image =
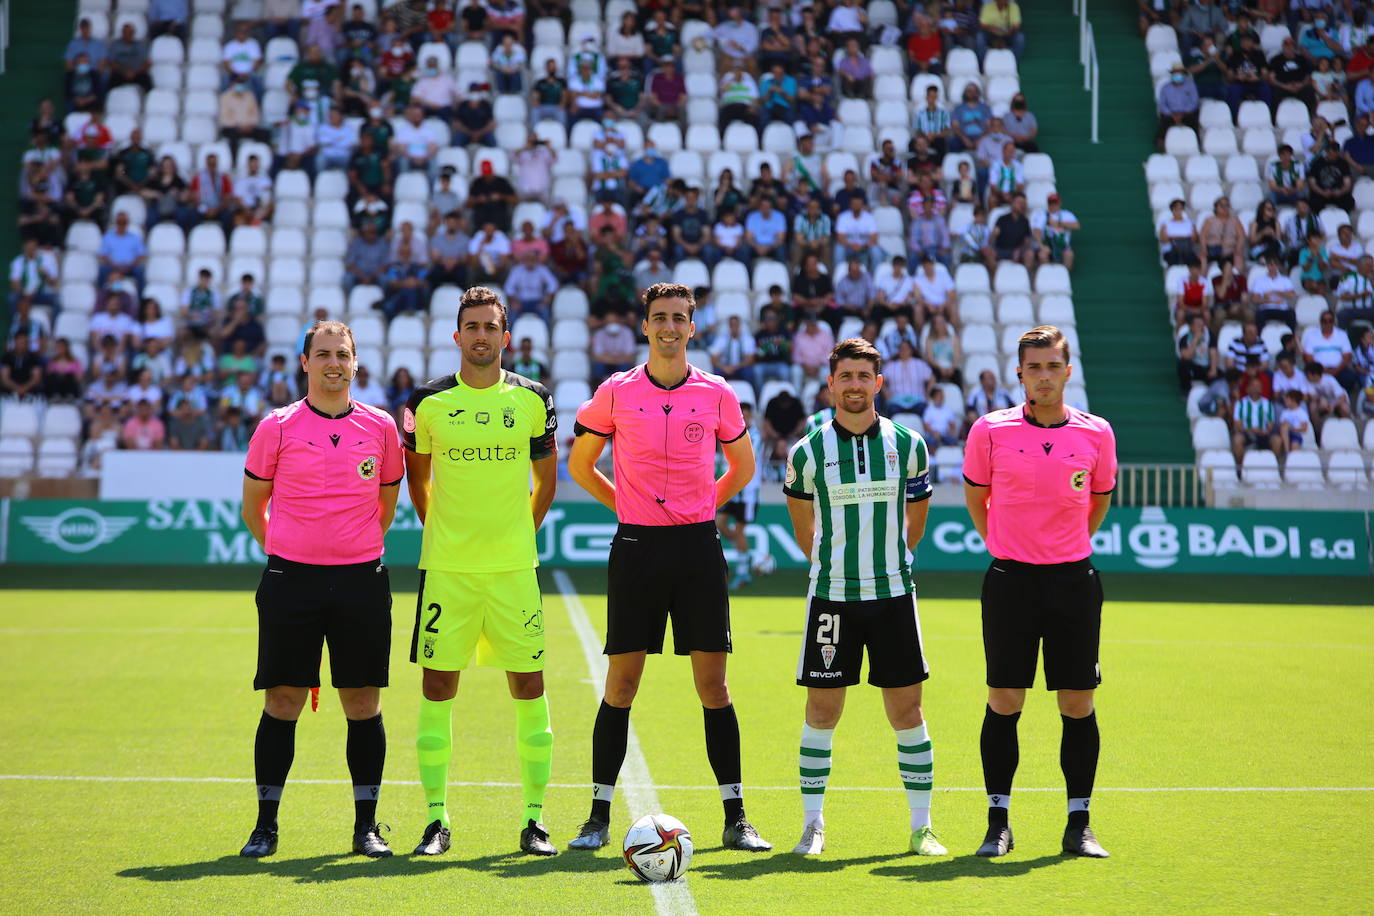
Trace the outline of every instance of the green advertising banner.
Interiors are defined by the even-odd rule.
[[[1372,576],[1368,514],[1355,512],[1322,512],[1136,508],[1113,510],[1093,540],[1095,564],[1105,571],[1162,571],[1207,573]],[[0,500],[0,562],[25,563],[202,565],[207,564],[259,564],[265,559],[240,519],[238,501],[179,500],[113,501]],[[594,502],[558,502],[552,507],[538,535],[540,562],[552,566],[602,566],[605,562],[616,522],[610,513]],[[936,570],[981,569],[988,563],[983,543],[962,508],[934,506],[917,557],[917,568]],[[779,568],[803,568],[805,561],[793,538],[784,505],[763,505],[750,533],[754,554],[768,553]],[[403,506],[387,539],[386,560],[394,566],[415,565],[419,557],[420,524]]]

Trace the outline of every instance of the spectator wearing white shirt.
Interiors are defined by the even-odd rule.
[[[432,169],[438,146],[423,128],[423,114],[420,106],[413,104],[406,107],[404,117],[396,129],[391,142],[400,171],[428,171]]]
[[[496,227],[496,223],[488,221],[470,241],[468,250],[469,258],[469,268],[478,279],[496,279],[503,275],[509,263],[512,249],[508,237]]]
[[[1255,279],[1251,286],[1252,300],[1256,309],[1255,314],[1256,322],[1262,327],[1267,321],[1276,321],[1284,323],[1292,330],[1296,331],[1296,315],[1294,309],[1297,293],[1289,277],[1281,272],[1279,259],[1272,256],[1266,259],[1266,272]]]
[[[958,445],[961,418],[951,407],[945,404],[945,394],[943,388],[935,386],[930,389],[929,401],[922,414],[927,438],[940,445]]]
[[[875,282],[875,309],[874,318],[880,318],[892,315],[907,319],[913,316],[919,300],[915,279],[906,269],[906,259],[899,255],[892,259],[892,270],[879,276]],[[879,349],[885,359],[891,359],[895,353],[895,344],[886,352],[880,343]]]
[[[593,384],[598,384],[612,373],[633,367],[637,349],[636,337],[619,313],[609,311],[605,316],[604,321],[592,334],[590,347],[592,362]]]
[[[705,246],[703,252],[703,259],[709,268],[714,268],[719,261],[725,258],[732,258],[739,261],[748,267],[752,260],[752,252],[745,241],[745,227],[739,221],[735,210],[731,208],[723,211],[721,218],[714,226],[712,232],[712,241]]]
[[[605,79],[593,72],[591,63],[584,60],[579,63],[575,72],[569,76],[566,92],[570,100],[569,129],[583,119],[599,121],[605,116]]]
[[[369,368],[360,364],[357,369],[351,388],[351,395],[353,399],[361,403],[386,409],[387,399],[385,390],[381,384],[371,377]]]
[[[943,314],[952,325],[959,326],[959,316],[954,282],[947,269],[931,258],[927,257],[922,259],[920,270],[913,275],[918,295],[918,308],[917,323],[923,327],[937,315]]]
[[[522,254],[519,261],[512,267],[506,279],[504,290],[514,307],[513,311],[516,316],[531,311],[550,323],[553,298],[559,288],[557,279],[546,265],[540,262],[536,250],[526,248]]]
[[[303,100],[298,102],[292,107],[291,116],[280,128],[278,138],[278,153],[284,161],[282,168],[306,171],[313,181],[315,173],[315,154],[318,148],[317,126],[312,115],[312,106]]]
[[[240,217],[252,225],[258,225],[271,219],[273,208],[273,187],[272,178],[262,171],[260,156],[250,153],[246,165],[246,171],[235,180],[235,192],[243,206]]]
[[[121,297],[116,294],[111,294],[106,297],[104,311],[92,315],[89,321],[89,347],[93,353],[107,335],[115,338],[121,351],[131,348],[137,339],[138,327],[134,319],[123,310]]]
[[[1030,219],[1031,228],[1038,248],[1037,255],[1040,263],[1061,263],[1069,270],[1073,270],[1074,254],[1072,246],[1072,233],[1080,229],[1080,224],[1075,214],[1062,207],[1060,194],[1052,193],[1047,196],[1046,209],[1034,211]]]
[[[745,18],[743,8],[738,5],[731,5],[727,10],[727,19],[713,30],[712,37],[728,65],[739,66],[747,66],[751,64],[758,49],[760,37],[756,25]]]
[[[866,31],[868,19],[867,13],[858,0],[846,0],[832,9],[825,28],[828,37],[837,44],[842,44],[850,38],[863,39]]]
[[[997,161],[990,163],[988,170],[987,207],[991,210],[1003,205],[1009,205],[1016,194],[1024,193],[1026,180],[1023,167],[1016,157],[1016,148],[1014,142],[1008,139],[1003,143],[1001,157]]]
[[[756,342],[751,332],[746,328],[738,315],[731,315],[728,320],[727,329],[719,333],[711,345],[710,352],[715,371],[725,379],[746,381],[752,385],[754,381],[753,365],[756,354]]]
[[[1301,348],[1306,366],[1319,365],[1325,375],[1333,377],[1344,389],[1353,390],[1359,382],[1358,374],[1351,367],[1353,360],[1353,350],[1346,332],[1335,327],[1335,314],[1326,311],[1321,314],[1318,326],[1304,331],[1301,341]]]
[[[886,403],[892,412],[906,411],[920,413],[925,409],[934,380],[934,374],[929,365],[917,355],[917,349],[911,340],[902,337],[892,358],[885,357],[883,372],[883,395]]]
[[[1278,412],[1279,438],[1286,452],[1299,449],[1310,434],[1312,427],[1310,415],[1303,402],[1303,394],[1296,389],[1289,388],[1280,395],[1275,391],[1276,397],[1280,397],[1284,408]]]
[[[1327,249],[1333,271],[1339,276],[1358,270],[1360,258],[1365,254],[1364,246],[1355,236],[1353,226],[1346,222],[1337,228],[1337,241],[1327,243]]]
[[[837,267],[847,260],[859,260],[871,273],[885,255],[878,244],[878,229],[876,219],[868,209],[862,195],[853,195],[849,201],[849,209],[839,215],[835,223],[836,243],[834,253],[834,262]]]
[[[1348,395],[1334,376],[1324,373],[1321,364],[1314,362],[1308,362],[1304,369],[1304,379],[1306,383],[1306,394],[1311,416],[1319,431],[1326,418],[1330,416],[1350,418],[1352,414]]]
[[[1337,326],[1343,331],[1347,331],[1356,320],[1374,323],[1374,257],[1362,254],[1358,259],[1357,269],[1346,275],[1335,290]],[[1347,230],[1349,226],[1341,226],[1342,230]],[[1334,256],[1334,245],[1331,250]]]
[[[247,83],[260,103],[263,93],[263,82],[259,71],[263,62],[263,50],[257,39],[252,36],[251,22],[240,22],[236,27],[234,37],[223,44],[221,56],[222,75],[220,88],[223,92],[231,83],[240,82]]]
[[[58,276],[56,260],[50,252],[41,250],[36,239],[28,238],[23,241],[21,254],[12,259],[9,272],[10,287],[9,304],[12,309],[21,297],[26,297],[34,305],[57,306],[57,299],[55,291]]]
[[[427,56],[412,88],[410,97],[412,104],[418,104],[422,109],[426,117],[435,117],[449,122],[453,118],[454,106],[459,94],[454,77],[449,71],[440,69],[438,57]]]
[[[316,135],[318,150],[316,165],[319,170],[347,170],[358,140],[358,130],[346,123],[341,108],[331,107],[325,123],[318,126]]]

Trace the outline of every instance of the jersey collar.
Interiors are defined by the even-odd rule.
[[[671,386],[666,386],[657,381],[648,370],[647,361],[643,366],[645,376],[652,385],[657,388],[668,391],[675,390],[683,385],[691,376],[693,367],[689,364],[687,372],[679,382]]]
[[[859,436],[834,420],[832,425],[837,437],[842,440],[851,440]],[[881,432],[880,425],[880,419],[875,419],[873,423],[862,433],[863,436],[870,439],[878,438]]]
[[[328,414],[318,409],[306,398],[305,401],[310,410],[319,416],[328,419],[342,419],[352,413],[354,409],[354,403],[350,400],[348,408],[342,413],[335,415]]]
[[[1027,405],[1023,405],[1023,419],[1031,425],[1035,427],[1052,429],[1066,426],[1070,420],[1070,416],[1067,411],[1064,419],[1057,423],[1047,425],[1041,424],[1036,420]]]

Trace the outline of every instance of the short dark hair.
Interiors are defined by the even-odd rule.
[[[1023,334],[1018,340],[1018,366],[1023,363],[1024,353],[1027,349],[1036,348],[1062,348],[1065,365],[1070,363],[1070,350],[1068,342],[1062,331],[1055,326],[1043,325],[1032,329]]]
[[[861,337],[852,337],[838,342],[833,348],[829,358],[829,369],[832,374],[841,360],[846,359],[853,359],[866,360],[873,363],[875,375],[881,373],[882,365],[882,356],[873,344]]]
[[[481,286],[473,286],[466,290],[461,297],[457,318],[457,326],[461,328],[463,312],[470,308],[489,306],[496,308],[500,317],[502,330],[509,330],[508,312],[505,305],[494,291],[487,287]]]
[[[643,294],[642,299],[646,319],[648,317],[650,308],[654,301],[663,298],[682,298],[687,301],[688,317],[692,318],[697,304],[693,290],[685,285],[673,283],[656,283],[647,288]]]
[[[314,336],[318,333],[337,334],[347,337],[356,359],[357,355],[357,349],[351,329],[347,324],[341,321],[325,319],[315,321],[305,333],[301,355],[309,356]]]

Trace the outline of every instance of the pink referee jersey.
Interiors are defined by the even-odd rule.
[[[613,454],[617,516],[623,523],[648,526],[684,525],[714,520],[716,510],[715,467],[716,444],[733,442],[747,432],[736,393],[726,380],[691,366],[683,381],[668,389],[653,380],[644,364],[610,376],[577,412],[577,430],[614,439]]]
[[[988,413],[973,424],[968,436],[963,464],[964,479],[971,485],[989,487],[987,548],[992,557],[1034,564],[1060,564],[1084,559],[1091,554],[1088,526],[1092,495],[1105,495],[1115,490],[1117,466],[1115,440],[1111,425],[1104,419],[1066,406],[1067,420],[1047,428],[1030,421],[1023,405]]]
[[[250,440],[244,472],[253,479],[273,481],[266,537],[266,553],[296,562],[328,566],[360,563],[378,559],[383,553],[383,534],[380,524],[379,486],[397,486],[405,473],[399,435],[394,420],[383,410],[354,401],[343,415],[334,418],[318,411],[304,399],[268,413],[259,423]]]

